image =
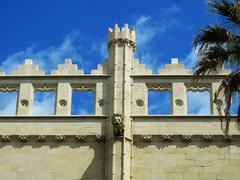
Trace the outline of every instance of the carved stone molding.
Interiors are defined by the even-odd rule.
[[[96,135],[96,141],[99,142],[105,142],[105,136],[100,135]]]
[[[79,142],[86,142],[86,136],[84,135],[76,135],[76,141]]]
[[[19,85],[8,85],[4,84],[6,85],[2,84],[0,86],[0,92],[18,92],[19,90]]]
[[[183,142],[191,142],[192,140],[192,135],[183,135],[182,138]]]
[[[63,135],[56,135],[55,138],[56,141],[59,142],[63,142],[65,140],[65,136]]]
[[[75,84],[70,85],[72,86],[72,90],[74,91],[78,91],[89,92],[90,91],[95,92],[95,86],[93,85],[87,85]]]
[[[173,135],[162,135],[162,140],[165,142],[172,142],[173,140]]]
[[[45,84],[36,84],[38,85],[34,85],[34,90],[36,91],[45,92],[56,91],[57,89],[57,85],[53,84],[47,84],[49,85]]]
[[[19,135],[18,138],[20,142],[28,142],[29,138],[28,139],[28,135]]]
[[[142,135],[141,137],[143,142],[151,142],[152,140],[152,136],[150,135]]]
[[[171,85],[169,84],[147,84],[147,87],[149,91],[171,91]]]
[[[125,129],[124,121],[124,117],[120,114],[114,114],[112,117],[112,123],[114,132],[114,136],[117,137],[123,136],[124,134],[124,127]]]
[[[186,87],[188,91],[197,92],[201,92],[206,91],[210,92],[211,91],[211,87],[209,83],[209,85],[207,84],[199,85],[201,84],[187,84]]]
[[[108,48],[109,48],[113,45],[117,44],[121,45],[125,45],[124,44],[134,49],[132,50],[135,51],[136,46],[134,41],[124,38],[117,38],[115,39],[114,39],[109,42],[108,43]]]

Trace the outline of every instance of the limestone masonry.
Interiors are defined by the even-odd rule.
[[[177,59],[173,58],[171,64],[167,64],[164,68],[159,70],[158,74],[154,74],[136,59],[133,57],[136,48],[135,29],[130,29],[126,23],[121,29],[116,25],[108,30],[108,56],[104,64],[98,66],[97,70],[92,70],[91,74],[86,74],[68,59],[55,70],[47,75],[28,59],[9,75],[5,75],[3,71],[0,71],[0,92],[18,92],[16,116],[0,116],[0,180],[45,180],[49,179],[64,180],[82,179],[87,180],[127,180],[131,179],[138,180],[213,180],[217,179],[234,180],[240,179],[240,131],[233,115],[230,127],[230,136],[224,136],[221,127],[217,109],[213,101],[214,92],[218,87],[222,78],[227,74],[228,70],[223,70],[221,74],[206,76],[194,82],[192,70],[185,68],[183,64],[179,64]],[[187,115],[187,91],[209,91],[211,101],[211,115]],[[51,116],[32,116],[34,95],[35,91],[56,91],[55,114]],[[148,91],[169,91],[171,95],[171,115],[148,115]],[[72,91],[94,91],[94,115],[71,115]]]

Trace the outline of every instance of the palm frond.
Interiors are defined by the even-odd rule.
[[[215,95],[214,101],[218,107],[218,110],[221,111],[221,107],[219,107],[220,105],[216,103],[219,98],[219,96],[222,96],[224,99],[226,106],[224,111],[225,113],[226,124],[224,132],[228,135],[229,131],[230,115],[230,110],[232,102],[232,100],[236,95],[240,93],[240,69],[238,69],[238,70],[228,75],[222,82],[216,94]],[[238,106],[238,110],[237,121],[240,122],[240,103]]]
[[[212,26],[208,26],[202,29],[200,29],[199,33],[195,37],[193,43],[193,47],[198,48],[199,46],[199,52],[202,52],[203,50],[208,48],[209,46],[218,44],[222,44],[228,41],[233,35],[231,32],[229,32],[224,28],[217,26],[219,25],[216,25]]]
[[[211,73],[217,73],[222,70],[224,63],[228,57],[228,53],[225,49],[220,46],[211,46],[213,47],[209,47],[207,51],[203,52],[202,53],[200,59],[194,68],[194,75],[196,76],[207,75]]]
[[[222,16],[226,19],[227,23],[231,23],[235,25],[240,26],[240,4],[239,0],[235,0],[234,2],[226,0],[215,0],[213,1],[209,1],[207,2],[210,7],[212,8],[211,11],[212,12],[218,14]]]

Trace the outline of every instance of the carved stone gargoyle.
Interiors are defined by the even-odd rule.
[[[112,117],[112,123],[114,131],[114,135],[115,137],[119,137],[124,135],[124,127],[125,129],[124,121],[124,117],[120,114],[114,114]]]

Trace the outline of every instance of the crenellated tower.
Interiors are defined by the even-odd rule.
[[[108,100],[109,104],[108,113],[110,115],[110,119],[108,124],[107,139],[108,137],[107,149],[111,152],[107,153],[113,155],[106,158],[108,163],[107,169],[108,173],[105,173],[108,175],[108,179],[130,179],[131,173],[131,146],[132,142],[131,123],[131,79],[132,65],[134,61],[135,43],[135,29],[129,29],[127,24],[125,24],[121,31],[117,24],[113,29],[109,28],[108,35],[108,50],[109,54],[108,65],[108,73],[110,77],[108,81],[108,86],[107,88],[109,92]],[[118,134],[113,132],[123,132]],[[120,167],[121,171],[118,171]]]

